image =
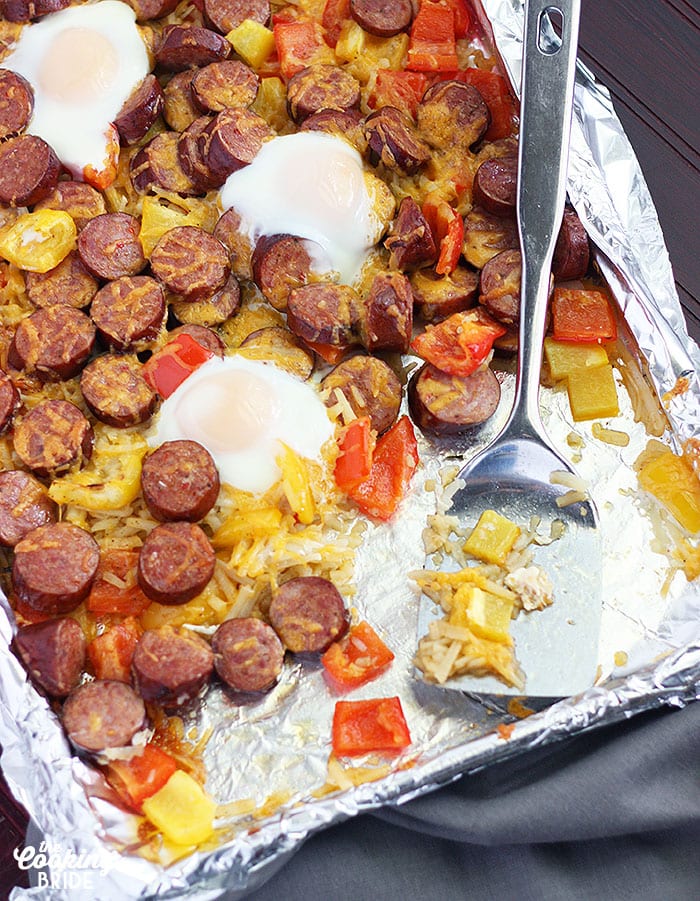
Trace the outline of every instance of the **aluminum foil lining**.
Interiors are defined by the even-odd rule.
[[[603,626],[599,654],[600,678],[591,690],[519,718],[512,706],[434,687],[418,679],[411,662],[416,648],[417,591],[406,574],[426,564],[421,535],[427,518],[441,503],[430,482],[473,447],[422,443],[423,470],[402,517],[386,526],[370,526],[358,556],[354,605],[384,633],[397,656],[392,668],[378,680],[353,693],[352,697],[400,695],[413,738],[409,752],[388,766],[378,759],[370,781],[354,786],[328,773],[330,721],[335,700],[318,670],[305,663],[290,667],[277,687],[257,704],[236,707],[218,688],[211,689],[189,725],[212,732],[205,751],[209,790],[220,805],[218,844],[183,856],[163,853],[159,862],[142,857],[135,820],[111,804],[101,776],[72,755],[59,725],[10,651],[12,617],[5,603],[0,612],[0,739],[4,774],[17,799],[27,808],[42,834],[25,858],[36,888],[13,891],[11,898],[75,899],[184,898],[241,897],[269,876],[311,833],[365,810],[404,802],[470,772],[538,746],[666,704],[681,706],[700,696],[700,588],[674,569],[663,542],[666,520],[652,500],[639,492],[631,465],[649,438],[621,390],[622,416],[611,424],[630,433],[630,446],[616,449],[592,438],[588,424],[572,424],[562,392],[543,392],[543,414],[549,433],[564,447],[573,430],[582,441],[577,469],[590,483],[599,512],[605,553]],[[663,439],[678,449],[698,437],[700,392],[697,373],[700,351],[688,337],[658,219],[640,169],[604,88],[579,64],[569,167],[569,195],[597,247],[597,259],[622,309],[630,334],[630,354],[641,361],[650,384],[663,403],[669,425]],[[481,13],[490,24],[503,64],[518,89],[525,4],[519,0],[483,0]],[[504,401],[481,441],[500,425],[512,393],[512,373],[501,373]]]

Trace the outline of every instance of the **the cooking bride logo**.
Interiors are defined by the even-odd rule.
[[[22,848],[15,848],[13,855],[19,869],[25,871],[35,871],[29,875],[31,883],[36,887],[70,889],[95,889],[96,875],[105,876],[107,869],[97,853],[78,853],[57,843],[43,840],[38,847],[29,844]]]

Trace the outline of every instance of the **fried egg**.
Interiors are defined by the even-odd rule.
[[[150,67],[147,49],[136,25],[134,10],[119,0],[101,0],[95,3],[63,9],[25,26],[15,47],[1,64],[25,77],[34,89],[34,112],[27,131],[44,139],[75,178],[100,182],[100,173],[115,169],[119,148],[119,138],[113,123],[126,99],[149,72]]]
[[[264,144],[251,163],[230,175],[220,191],[220,203],[223,209],[235,208],[253,245],[263,235],[289,234],[305,239],[315,272],[336,272],[343,283],[352,284],[358,275],[369,251],[379,240],[386,226],[386,219],[376,209],[373,184],[375,176],[365,172],[360,154],[341,137],[310,131],[275,137]]]
[[[333,428],[324,405],[313,387],[272,364],[230,355],[223,358],[213,357],[196,370],[162,403],[157,420],[147,437],[150,446],[155,447],[167,441],[185,439],[197,441],[210,452],[216,463],[221,481],[239,489],[258,494],[266,491],[280,478],[281,472],[276,462],[281,441],[305,459],[320,459],[322,445],[333,435]]]

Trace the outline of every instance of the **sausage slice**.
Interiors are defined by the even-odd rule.
[[[61,169],[61,163],[52,148],[40,137],[28,134],[23,134],[0,143],[0,203],[15,207],[31,206],[44,199],[56,186]]]
[[[479,91],[471,85],[455,80],[437,82],[426,91],[417,108],[416,117],[419,133],[433,148],[446,149],[452,146],[472,146],[484,135],[490,123],[491,116],[487,105]]]
[[[8,360],[12,367],[37,374],[42,381],[56,381],[69,379],[79,372],[91,353],[95,342],[95,328],[86,314],[67,305],[57,304],[34,312],[19,323],[9,349]]]
[[[68,616],[26,626],[19,629],[13,644],[15,652],[26,668],[33,682],[45,690],[50,696],[58,698],[66,697],[77,685],[85,665],[86,653],[86,641],[82,628],[76,620]]]
[[[332,642],[342,637],[348,629],[348,617],[342,596],[331,582],[319,577],[298,577],[281,585],[272,601],[269,610],[270,622],[286,647],[294,653],[320,653],[326,650]]]
[[[342,346],[357,343],[357,328],[361,311],[361,302],[358,294],[352,287],[329,282],[316,282],[293,289],[289,292],[287,306],[287,324],[291,331],[305,341]]]
[[[128,145],[134,144],[144,137],[163,111],[164,105],[164,94],[159,82],[153,74],[148,74],[126,100],[114,122],[122,143]]]
[[[507,216],[515,214],[517,195],[517,174],[518,162],[515,156],[496,157],[485,160],[479,167],[474,178],[473,189],[473,200],[487,211],[500,216]]]
[[[322,383],[326,405],[332,408],[337,402],[336,391],[341,392],[357,417],[366,416],[370,418],[372,428],[379,434],[387,430],[397,418],[402,396],[402,388],[399,379],[387,363],[377,357],[357,354],[341,362],[325,377]]]
[[[70,402],[58,399],[50,399],[39,403],[15,425],[13,437],[14,450],[25,465],[39,476],[54,476],[76,464],[82,466],[89,460],[92,453],[94,436],[92,426],[79,408]]]
[[[469,309],[474,306],[478,299],[479,274],[467,267],[458,265],[451,273],[440,276],[432,269],[423,269],[413,273],[410,280],[413,292],[416,312],[425,322],[434,323],[442,321],[455,313]]]
[[[34,94],[33,89],[27,80],[19,74],[13,71],[5,69],[0,69],[0,141],[23,132],[31,118],[34,106]]]
[[[189,440],[176,440],[165,443],[148,455],[143,461],[141,483],[144,500],[153,516],[160,521],[184,520],[194,522],[200,520],[211,510],[218,496],[220,485],[218,472],[211,454],[199,443]]]
[[[284,659],[284,648],[273,628],[255,617],[228,620],[219,626],[212,639],[212,649],[214,653],[214,664],[219,677],[231,688],[238,691],[263,691],[272,687],[281,673]]]
[[[20,402],[20,396],[14,384],[7,373],[0,369],[0,434],[8,427]]]
[[[366,118],[364,132],[367,143],[370,163],[376,167],[381,162],[386,168],[408,175],[413,174],[430,159],[430,151],[428,146],[419,134],[409,116],[394,107],[384,106]]]
[[[118,350],[143,349],[143,345],[157,337],[164,321],[166,311],[165,294],[161,285],[154,279],[148,276],[123,276],[108,283],[96,294],[91,307],[90,315],[104,344]]]
[[[202,67],[228,57],[231,51],[231,45],[219,34],[207,28],[189,25],[166,25],[161,34],[161,38],[155,53],[156,61],[162,68],[171,71],[180,71],[195,67]]]
[[[77,230],[81,231],[90,220],[107,212],[104,197],[96,189],[84,182],[68,181],[60,181],[50,193],[41,201],[35,205],[34,211],[45,208],[66,211],[73,218]]]
[[[142,375],[142,366],[136,357],[110,354],[104,354],[92,360],[83,370],[80,380],[80,387],[87,406],[96,418],[114,427],[125,428],[146,422],[152,414],[156,406],[157,396],[155,392]]]
[[[79,751],[97,752],[110,748],[129,746],[134,736],[146,725],[146,712],[144,702],[129,685],[119,681],[97,680],[85,683],[74,690],[65,701],[62,713],[63,726],[71,742]]]
[[[361,311],[360,320],[360,332],[363,345],[371,352],[382,350],[403,353],[407,352],[411,341],[413,322],[413,295],[410,283],[406,276],[398,272],[378,273],[373,280]]]
[[[300,123],[313,114],[323,109],[334,109],[346,111],[359,107],[360,101],[360,83],[348,72],[331,65],[317,64],[307,67],[294,74],[287,85],[287,105],[290,116],[296,123]]]
[[[196,300],[209,296],[224,286],[230,274],[229,255],[220,241],[201,228],[193,226],[182,226],[171,229],[158,242],[151,255],[151,267],[156,278],[172,291],[190,300]]]
[[[289,291],[306,284],[311,270],[311,258],[302,239],[291,235],[265,235],[258,239],[251,260],[253,278],[256,284],[270,304],[277,310],[286,310]]]
[[[350,13],[353,19],[368,33],[384,38],[390,37],[408,29],[413,17],[413,5],[411,0],[350,0]]]
[[[74,610],[88,594],[96,573],[100,557],[99,548],[95,540],[87,531],[67,522],[58,522],[41,526],[26,535],[15,547],[12,575],[13,588],[19,599],[39,611],[50,614],[64,614]]]
[[[208,643],[193,631],[164,626],[143,633],[135,649],[132,661],[132,672],[135,686],[144,700],[158,703],[167,708],[179,707],[192,701],[210,679],[214,665],[214,655]]]
[[[442,435],[456,434],[487,420],[497,409],[500,398],[500,385],[494,373],[487,367],[479,370],[465,378],[449,375],[426,363],[411,379],[408,390],[408,397],[412,418],[422,431]]]
[[[13,547],[32,530],[49,523],[55,522],[57,509],[55,504],[49,497],[45,487],[32,475],[21,470],[5,470],[0,473],[0,545]]]
[[[437,257],[437,247],[430,227],[417,202],[411,196],[406,196],[401,202],[395,219],[391,226],[390,234],[383,242],[390,255],[389,264],[392,269],[408,270],[434,263]]]
[[[81,231],[78,238],[78,251],[85,267],[96,277],[107,280],[136,275],[144,268],[147,262],[139,239],[140,221],[135,217],[123,212],[102,214],[90,220]]]
[[[59,304],[64,304],[78,309],[86,307],[91,301],[98,289],[98,282],[84,267],[76,251],[71,251],[57,266],[43,273],[24,271],[24,279],[28,297],[36,308],[43,308]]]
[[[154,528],[147,537],[139,553],[138,574],[139,585],[148,598],[166,605],[179,605],[187,602],[203,591],[213,574],[215,566],[214,551],[205,533],[198,525],[188,522],[168,522]]]

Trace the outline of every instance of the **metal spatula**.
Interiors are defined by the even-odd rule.
[[[450,513],[466,525],[475,524],[484,509],[492,509],[521,525],[539,516],[539,532],[549,533],[549,526],[555,519],[565,524],[563,536],[535,552],[534,561],[545,569],[554,584],[554,603],[544,610],[520,615],[510,624],[517,657],[526,676],[525,695],[532,697],[565,697],[590,687],[595,679],[601,611],[601,579],[602,559],[596,508],[590,500],[558,508],[555,499],[567,489],[550,482],[552,471],[575,470],[553,447],[544,430],[538,409],[539,382],[552,256],[563,214],[580,0],[531,0],[527,4],[522,88],[519,164],[518,222],[523,259],[518,364],[514,405],[506,425],[491,444],[465,465],[459,475],[467,484],[455,495]],[[446,682],[445,687],[483,694],[524,694],[492,677],[457,677]],[[430,620],[435,618],[435,605],[423,599],[418,634],[425,635]],[[557,40],[549,15],[561,22],[561,41]]]

